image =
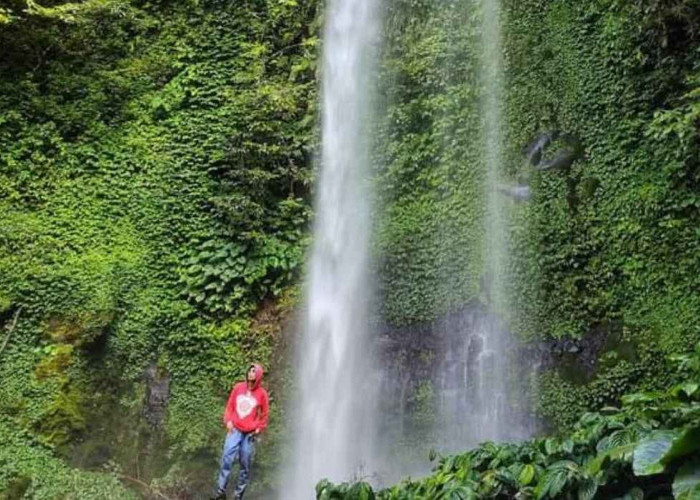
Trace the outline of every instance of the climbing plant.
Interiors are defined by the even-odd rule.
[[[228,390],[252,358],[266,364],[271,360],[279,329],[255,330],[255,316],[297,282],[307,237],[314,137],[318,7],[313,1],[191,2],[108,0],[69,2],[12,0],[0,5],[0,324],[0,343],[18,310],[22,312],[0,358],[2,434],[25,436],[1,457],[0,489],[26,487],[37,498],[49,498],[69,480],[75,484],[60,493],[100,499],[99,488],[114,489],[116,478],[96,479],[71,471],[66,462],[94,469],[117,466],[116,477],[135,489],[154,480],[162,492],[190,473],[186,490],[209,485],[221,440],[220,414]],[[147,390],[144,372],[154,366],[171,379],[167,414],[159,429],[150,428],[144,418]]]
[[[508,268],[503,270],[510,309],[507,326],[523,340],[537,342],[571,338],[593,345],[597,335],[610,338],[596,351],[592,378],[572,379],[566,366],[543,377],[540,408],[545,420],[571,426],[583,409],[599,408],[624,392],[667,381],[671,372],[664,355],[686,348],[698,337],[700,303],[697,295],[700,261],[697,257],[699,205],[697,83],[700,11],[690,2],[596,0],[591,2],[531,0],[501,2],[504,85],[502,108],[505,182],[529,186],[531,200],[518,203],[504,196],[499,199],[509,217]],[[480,3],[467,0],[443,3],[396,0],[388,3],[381,83],[383,108],[377,134],[377,183],[384,213],[379,223],[377,249],[383,317],[397,325],[430,320],[473,301],[488,301],[489,276],[484,274],[485,196],[480,103],[484,83],[479,79]],[[565,167],[538,170],[527,158],[526,149],[540,136],[553,132],[574,138],[582,153]],[[625,331],[624,349],[613,340],[620,329]],[[544,153],[552,156],[563,145],[555,142]],[[562,396],[572,401],[561,414]]]

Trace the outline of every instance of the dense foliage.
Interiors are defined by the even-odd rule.
[[[593,349],[594,366],[581,367],[574,355],[541,379],[538,410],[554,426],[571,426],[582,412],[614,402],[626,391],[652,389],[666,383],[671,373],[664,356],[690,346],[700,333],[700,263],[698,256],[700,212],[700,107],[700,10],[693,1],[617,0],[572,1],[516,0],[501,2],[505,93],[502,105],[506,183],[529,185],[533,197],[520,204],[504,196],[502,202],[510,217],[509,266],[504,272],[510,306],[509,327],[522,339],[540,342],[574,338]],[[379,222],[378,256],[383,317],[397,325],[430,320],[471,301],[487,301],[489,276],[484,275],[485,172],[480,103],[486,85],[480,78],[481,2],[466,0],[443,2],[396,0],[387,3],[385,44],[380,89],[384,106],[378,128],[378,185],[387,215]],[[523,149],[541,134],[556,131],[577,138],[584,156],[565,168],[537,171],[527,160]],[[550,160],[562,144],[553,144],[543,152]]]
[[[542,130],[560,130],[580,138],[586,156],[567,169],[531,173],[533,201],[514,222],[512,300],[519,320],[512,326],[524,337],[580,338],[593,342],[597,335],[606,338],[596,354],[596,377],[583,387],[586,377],[550,373],[545,381],[541,404],[546,417],[568,426],[582,410],[601,407],[617,400],[626,390],[646,390],[666,384],[671,370],[664,356],[692,346],[700,333],[700,296],[690,291],[699,289],[700,261],[698,254],[700,211],[700,155],[700,140],[697,111],[700,68],[700,9],[691,2],[630,1],[552,2],[534,1],[505,2],[505,35],[508,76],[507,109],[512,176],[523,175],[521,146]]]
[[[316,104],[318,32],[322,17],[317,0],[82,0],[0,0],[0,455],[0,491],[54,499],[58,492],[83,498],[128,497],[118,479],[153,495],[209,486],[221,440],[219,418],[226,391],[251,357],[268,364],[277,346],[280,310],[289,306],[307,244]],[[502,200],[510,215],[510,328],[525,340],[574,338],[598,345],[593,373],[564,365],[541,376],[537,410],[553,428],[576,430],[566,439],[482,448],[441,462],[435,477],[379,493],[385,498],[406,498],[428,491],[557,496],[595,488],[621,495],[660,485],[668,492],[679,463],[668,459],[667,472],[641,481],[630,449],[612,457],[607,447],[624,435],[635,448],[644,439],[682,440],[699,395],[692,385],[655,396],[664,407],[657,410],[647,396],[629,397],[622,411],[579,418],[583,412],[617,404],[630,391],[658,391],[676,380],[666,356],[692,345],[700,333],[700,134],[700,11],[695,0],[503,0],[505,170],[513,183],[528,182],[534,195],[527,205]],[[478,1],[389,0],[385,5],[374,162],[379,202],[376,249],[382,317],[394,325],[430,320],[472,301],[488,300],[488,276],[484,276],[485,182],[479,67],[480,9]],[[540,133],[556,130],[578,137],[586,153],[569,168],[538,172],[526,164],[522,148]],[[167,416],[154,424],[147,419],[148,367],[170,380]],[[272,449],[281,432],[279,400],[273,389],[272,445],[263,446],[256,470],[262,478],[281,454]],[[423,381],[409,397],[419,421],[429,421],[431,381]],[[358,497],[374,494],[361,484],[352,486]],[[680,475],[697,473],[687,464]]]
[[[27,493],[37,498],[54,498],[49,492],[64,486],[64,493],[88,499],[90,479],[72,481],[68,466],[40,466],[52,455],[84,468],[117,467],[117,474],[147,483],[161,477],[160,491],[168,491],[168,480],[211,486],[221,442],[220,417],[227,390],[252,358],[268,365],[280,329],[260,326],[255,314],[276,308],[271,303],[297,281],[306,242],[312,152],[318,15],[316,1],[191,2],[104,0],[73,2],[10,0],[0,3],[0,322],[4,350],[0,354],[0,491],[28,478]],[[143,374],[150,365],[171,379],[167,415],[153,425],[147,422],[147,385]],[[260,471],[272,453],[263,447]],[[22,441],[4,439],[16,435],[24,436]]]
[[[570,434],[560,437],[540,438],[520,444],[502,444],[486,443],[465,454],[441,458],[431,476],[416,481],[408,479],[399,485],[375,493],[367,483],[335,485],[323,480],[317,487],[317,498],[321,500],[339,499],[356,500],[383,499],[387,500],[432,499],[448,499],[459,500],[492,498],[517,499],[645,499],[675,498],[679,500],[700,499],[700,342],[694,352],[674,357],[682,382],[660,392],[629,394],[622,398],[622,408],[609,407],[600,413],[584,413]]]
[[[397,1],[388,3],[385,15],[386,29],[379,82],[379,101],[382,105],[376,133],[376,184],[383,213],[378,222],[377,248],[383,316],[392,323],[402,325],[432,319],[477,297],[484,256],[484,167],[480,147],[480,87],[477,55],[479,18],[466,2],[424,2]]]
[[[698,214],[698,96],[700,12],[692,2],[594,0],[590,2],[528,0],[502,2],[505,90],[503,109],[505,169],[513,182],[529,182],[533,192],[532,202],[520,206],[502,198],[511,213],[511,302],[517,313],[512,328],[526,337],[581,337],[594,327],[617,322],[641,330],[654,331],[663,326],[668,340],[684,342],[697,320],[697,297],[686,292],[697,287],[696,229]],[[377,137],[378,188],[387,213],[379,225],[385,315],[395,324],[434,318],[458,304],[478,297],[483,258],[484,166],[480,100],[486,86],[499,84],[480,80],[481,3],[464,0],[444,3],[413,0],[395,0],[387,3],[385,45],[381,66],[380,95],[383,106]],[[522,149],[543,132],[558,131],[577,137],[586,155],[569,168],[537,172],[527,163]],[[557,151],[554,145],[545,154]]]
[[[580,138],[587,156],[569,169],[533,174],[534,200],[528,215],[528,236],[515,254],[521,257],[514,281],[517,288],[514,298],[528,321],[518,329],[529,334],[544,333],[555,336],[582,336],[595,325],[618,323],[627,328],[654,335],[664,347],[686,345],[698,322],[698,296],[687,292],[698,287],[697,226],[700,209],[697,191],[700,172],[698,163],[697,94],[700,65],[700,11],[689,2],[617,1],[600,0],[592,2],[515,2],[507,4],[508,109],[509,141],[521,146],[541,130],[563,130]],[[514,167],[520,152],[512,148]]]

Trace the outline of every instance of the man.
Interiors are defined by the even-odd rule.
[[[243,498],[244,491],[247,487],[254,450],[254,440],[263,431],[267,425],[269,407],[267,391],[261,385],[263,374],[263,367],[257,364],[252,364],[248,369],[246,381],[235,384],[228,399],[224,414],[224,424],[228,431],[224,444],[220,470],[218,478],[218,488],[217,493],[213,500],[226,500],[225,492],[234,460],[238,457],[240,468],[238,479],[235,489],[235,498],[239,500]]]

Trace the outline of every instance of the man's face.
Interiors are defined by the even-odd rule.
[[[254,382],[256,377],[256,371],[254,366],[251,366],[249,369],[247,376],[247,380],[251,382]]]

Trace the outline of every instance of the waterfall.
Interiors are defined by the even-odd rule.
[[[511,425],[509,414],[507,376],[509,364],[509,353],[506,347],[505,328],[494,318],[508,318],[509,310],[506,289],[508,285],[504,271],[508,265],[507,244],[507,214],[504,209],[504,201],[497,191],[503,169],[503,130],[502,113],[504,80],[501,35],[500,0],[481,0],[483,19],[481,43],[481,55],[482,107],[484,120],[482,136],[483,152],[483,161],[486,168],[486,199],[487,207],[485,249],[485,275],[490,282],[489,307],[495,316],[482,323],[481,332],[483,348],[477,359],[477,374],[478,380],[476,401],[480,412],[482,439],[503,440]]]
[[[483,173],[484,227],[482,295],[483,307],[468,307],[454,313],[435,325],[445,344],[445,350],[434,377],[439,411],[437,441],[443,451],[459,451],[487,440],[512,440],[522,439],[529,435],[531,426],[524,409],[524,387],[527,381],[520,378],[523,372],[516,354],[517,344],[508,332],[507,321],[513,317],[508,298],[508,201],[497,191],[504,175],[503,128],[502,110],[504,91],[504,74],[501,37],[500,0],[476,0],[472,5],[480,11],[481,33],[478,39],[479,67],[481,134],[475,138],[480,144]]]
[[[474,379],[470,385],[472,413],[472,418],[477,429],[479,441],[490,440],[523,439],[529,432],[529,425],[522,406],[517,400],[523,395],[516,389],[521,380],[517,380],[520,368],[515,355],[517,344],[510,336],[507,326],[513,314],[508,298],[508,280],[507,269],[509,264],[508,245],[508,201],[497,191],[504,175],[504,127],[502,113],[504,102],[504,66],[501,33],[501,15],[500,0],[479,0],[479,7],[482,13],[480,76],[482,93],[481,108],[483,118],[481,139],[482,147],[482,162],[486,170],[485,181],[486,220],[484,254],[484,279],[488,312],[478,321],[469,345],[474,353],[471,370]]]
[[[323,46],[322,89],[322,137],[321,168],[317,194],[314,239],[309,266],[302,337],[299,344],[297,378],[298,393],[292,416],[294,420],[293,452],[281,493],[284,500],[313,498],[313,487],[322,478],[341,481],[360,477],[369,466],[372,450],[375,402],[367,310],[372,288],[368,272],[370,227],[369,144],[368,136],[373,80],[376,76],[373,50],[378,33],[378,10],[375,0],[331,0],[327,6]]]

